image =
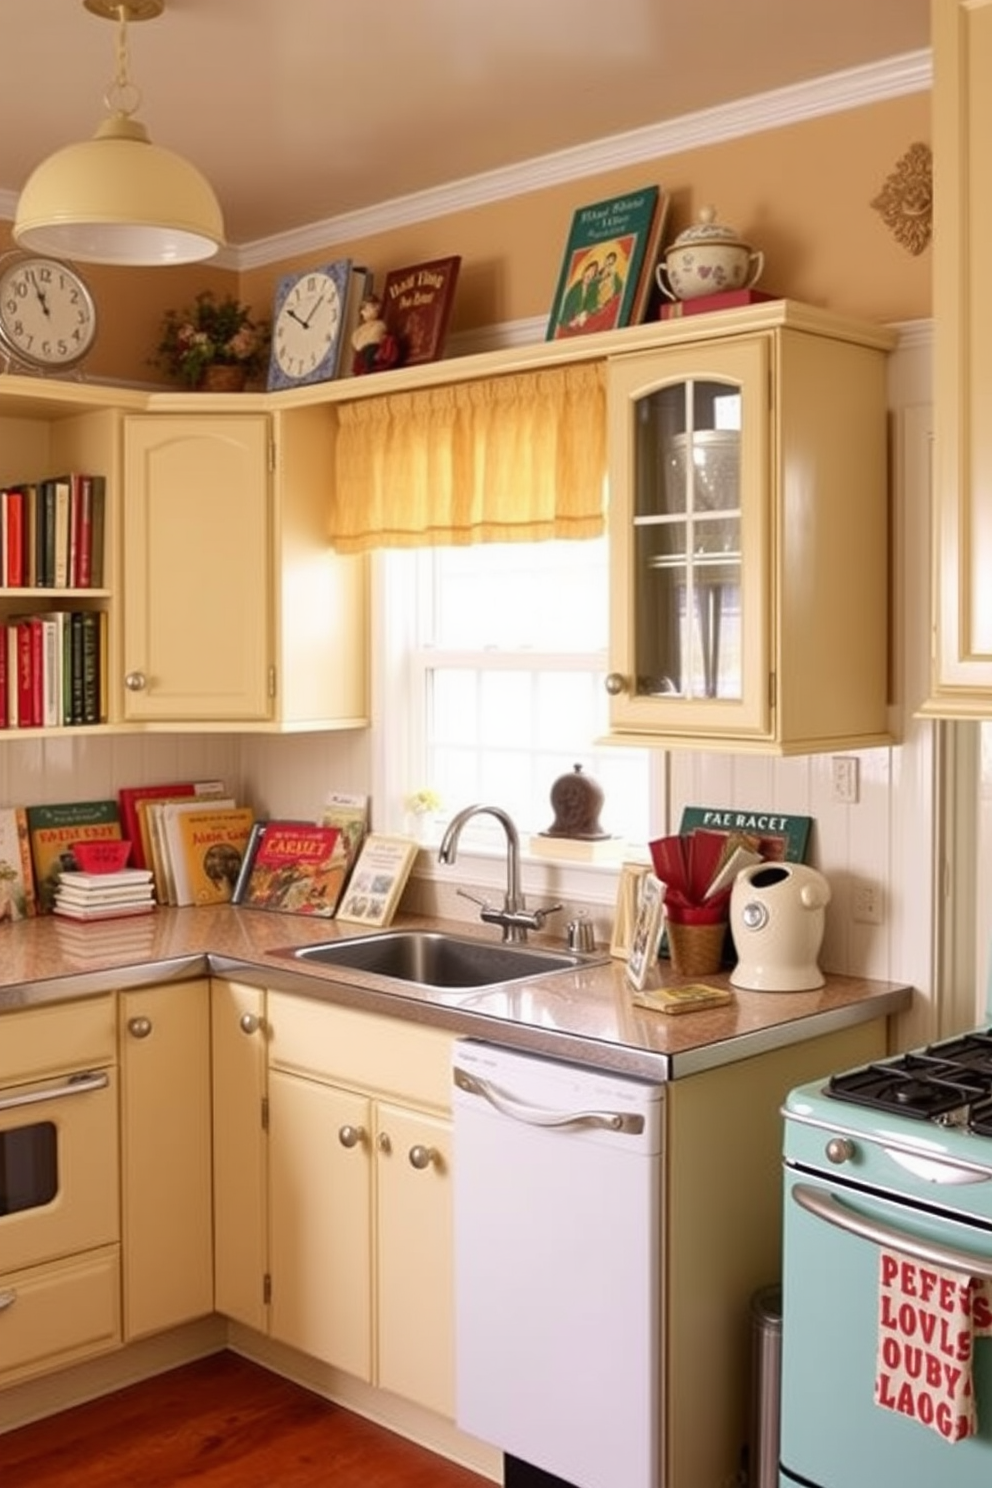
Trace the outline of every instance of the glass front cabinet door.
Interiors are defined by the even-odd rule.
[[[610,460],[611,652],[609,675],[611,734],[620,742],[797,753],[882,742],[887,739],[888,545],[884,350],[776,327],[757,333],[696,341],[686,333],[672,346],[611,359],[608,371]]]

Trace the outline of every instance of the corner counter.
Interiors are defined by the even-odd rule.
[[[904,984],[829,975],[823,988],[796,994],[735,990],[730,1005],[674,1017],[634,1006],[622,965],[601,949],[576,971],[462,991],[405,987],[378,976],[294,961],[295,947],[365,933],[357,926],[225,906],[216,908],[158,909],[149,915],[85,925],[51,916],[0,928],[0,1013],[106,992],[213,974],[444,1028],[456,1033],[648,1079],[668,1082],[899,1013],[909,1006],[913,990]],[[429,928],[492,940],[496,931],[470,923],[398,916],[395,928]],[[663,961],[653,977],[668,984],[678,982]],[[728,971],[704,980],[729,987]],[[537,936],[532,943],[550,945],[550,938]]]

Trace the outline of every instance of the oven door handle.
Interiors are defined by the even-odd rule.
[[[912,1237],[883,1223],[860,1216],[834,1197],[808,1185],[796,1183],[791,1190],[793,1200],[813,1216],[846,1232],[927,1263],[962,1273],[968,1277],[992,1279],[992,1259],[971,1254],[955,1248]]]
[[[11,1110],[60,1098],[82,1094],[108,1087],[109,1077],[105,1071],[86,1071],[69,1077],[64,1082],[42,1088],[36,1087],[22,1091],[0,1096],[0,1112]]]

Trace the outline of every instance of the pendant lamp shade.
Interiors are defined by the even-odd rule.
[[[121,106],[101,124],[92,140],[64,147],[43,161],[31,174],[19,197],[13,230],[14,240],[23,248],[87,262],[135,266],[159,266],[193,262],[213,256],[224,243],[224,222],[215,194],[204,176],[181,156],[151,143],[144,125]],[[87,0],[87,7],[120,18],[122,34],[117,92],[122,95],[128,87],[123,33],[127,18],[146,18],[135,7]],[[147,16],[159,13],[161,4],[147,5]]]

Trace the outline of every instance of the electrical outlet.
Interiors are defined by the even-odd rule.
[[[832,798],[835,804],[853,805],[858,803],[859,795],[859,760],[852,756],[833,756],[832,761]]]
[[[883,921],[882,899],[881,890],[873,884],[865,882],[854,884],[851,901],[851,911],[853,922],[872,925],[881,925]]]

